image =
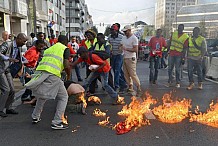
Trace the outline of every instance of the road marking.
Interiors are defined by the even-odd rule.
[[[161,130],[167,139],[170,140],[169,136],[168,136],[162,127],[160,127]]]

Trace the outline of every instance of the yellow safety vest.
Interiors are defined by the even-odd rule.
[[[175,50],[179,52],[182,52],[183,50],[183,46],[185,42],[189,37],[186,33],[182,33],[184,34],[178,38],[178,31],[177,31],[173,33],[171,43],[170,50]]]
[[[64,60],[63,56],[64,52],[67,47],[64,45],[60,43],[56,43],[56,44],[49,48],[44,51],[43,57],[38,66],[36,69],[36,70],[41,71],[46,71],[55,75],[61,78],[61,73],[64,68],[63,61]]]
[[[89,41],[91,40],[86,40],[85,43],[87,47],[87,49],[89,49],[93,46],[95,46],[93,45],[97,42],[97,38],[95,38],[93,44]]]
[[[107,42],[105,43],[107,44],[103,44],[99,49],[99,44],[97,42],[95,45],[95,50],[100,51],[105,51],[105,46],[106,46],[110,45],[110,50],[112,50],[112,48],[111,44]],[[109,63],[110,65],[110,58],[107,59],[107,60]]]
[[[192,56],[196,57],[201,55],[201,50],[197,49],[194,45],[192,39],[193,41],[193,38],[189,38],[189,45],[188,56]],[[197,45],[197,46],[201,47],[202,45],[202,43],[205,38],[199,35],[197,39],[195,39],[195,41]]]

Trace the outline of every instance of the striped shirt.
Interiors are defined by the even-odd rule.
[[[112,55],[116,55],[123,54],[123,51],[119,49],[120,44],[121,46],[121,41],[123,37],[123,35],[119,34],[118,35],[116,38],[114,38],[110,35],[109,34],[108,41],[112,46]]]

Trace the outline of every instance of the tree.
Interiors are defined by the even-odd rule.
[[[110,32],[110,28],[111,27],[107,26],[104,33],[105,36],[109,36]]]
[[[154,28],[155,27],[150,25],[150,27],[148,24],[146,27],[145,25],[144,31],[142,36],[143,40],[146,36],[153,36],[155,32]]]
[[[96,26],[91,27],[91,28],[97,35],[98,31],[98,30]]]

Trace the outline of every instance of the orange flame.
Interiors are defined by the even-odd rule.
[[[137,98],[133,96],[131,99],[132,99],[131,103],[127,106],[127,105],[124,106],[120,112],[118,112],[118,115],[125,116],[127,117],[124,123],[117,123],[114,128],[118,127],[116,126],[123,127],[123,129],[129,129],[133,127],[137,127],[136,128],[143,126],[141,125],[148,125],[149,123],[149,121],[144,118],[145,116],[143,115],[151,110],[149,109],[151,104],[155,104],[156,103],[155,99],[154,101],[148,92],[147,94],[147,99],[143,100],[141,98]],[[120,126],[121,125],[123,126]]]
[[[99,97],[95,96],[90,96],[88,99],[89,102],[92,101],[98,104],[101,104],[101,101]]]
[[[199,112],[199,106],[197,106],[195,112],[197,114],[191,114],[190,117],[191,115],[190,122],[191,122],[195,121],[206,125],[218,128],[218,103],[214,104],[213,100],[210,105],[210,107],[207,111],[206,113]]]
[[[83,92],[79,98],[83,103],[84,107],[86,108],[87,107],[87,103],[85,98],[85,94]]]
[[[101,121],[98,122],[98,125],[102,126],[106,126],[110,123],[109,118],[111,117],[107,117],[105,120]]]
[[[176,123],[180,122],[184,119],[189,116],[188,113],[189,113],[189,109],[191,106],[191,100],[189,99],[184,99],[180,101],[174,101],[170,98],[172,98],[172,94],[171,93],[169,94],[164,94],[163,99],[162,97],[163,103],[164,104],[157,107],[156,107],[152,110],[155,115],[158,116],[158,119],[163,122],[166,123]]]
[[[120,104],[125,104],[124,97],[122,97],[118,96],[117,103]]]
[[[106,113],[101,111],[100,109],[95,109],[93,113],[93,115],[97,117],[101,117],[106,116]]]
[[[65,117],[63,113],[62,117],[62,121],[64,124],[68,124],[67,120],[67,116]]]

